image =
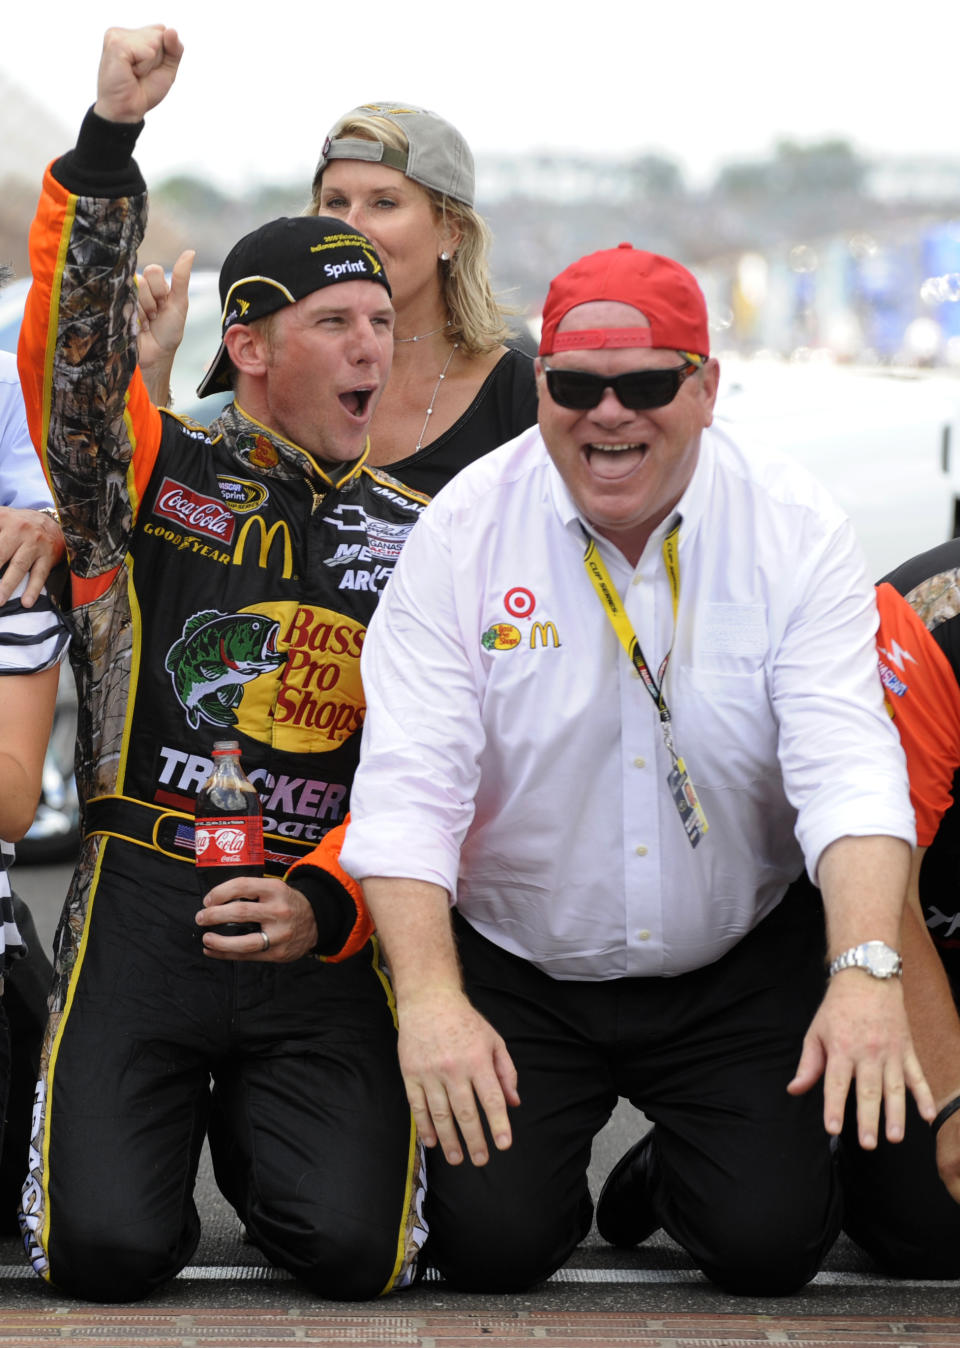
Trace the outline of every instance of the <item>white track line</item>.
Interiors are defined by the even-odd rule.
[[[707,1283],[704,1275],[693,1269],[654,1270],[650,1269],[563,1268],[546,1280],[552,1284],[580,1285],[613,1284],[656,1285]],[[822,1271],[813,1280],[811,1285],[825,1287],[861,1287],[890,1290],[928,1288],[945,1290],[952,1286],[960,1288],[960,1280],[889,1279],[882,1276],[848,1271]],[[245,1281],[264,1282],[283,1282],[292,1280],[292,1275],[283,1270],[263,1265],[244,1265],[240,1266],[186,1266],[178,1276],[179,1280],[205,1282]],[[28,1264],[0,1265],[0,1281],[30,1280],[35,1276]],[[433,1269],[427,1271],[424,1281],[438,1283],[442,1280]]]

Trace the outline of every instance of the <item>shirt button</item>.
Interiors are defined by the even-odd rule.
[[[642,844],[637,846],[635,850],[637,855],[641,857],[647,855],[648,851],[648,847]]]
[[[639,756],[634,759],[634,766],[638,768],[642,768],[646,766],[646,762],[645,757]]]
[[[641,584],[643,580],[643,576],[640,574],[636,574],[632,579],[631,584],[634,586]]]
[[[651,936],[650,930],[643,929],[637,932],[637,939],[644,942],[649,940]]]

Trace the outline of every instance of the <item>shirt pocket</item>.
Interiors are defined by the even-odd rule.
[[[695,785],[710,788],[748,788],[751,784],[780,776],[778,753],[778,726],[770,700],[765,670],[759,667],[736,672],[699,667],[687,667],[677,671],[675,687],[674,730],[676,750],[683,758]]]

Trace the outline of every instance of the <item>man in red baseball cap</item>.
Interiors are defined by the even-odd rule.
[[[712,423],[719,368],[709,353],[706,306],[693,276],[676,262],[622,245],[575,262],[549,288],[537,367],[540,424],[464,470],[429,506],[408,542],[368,632],[361,663],[368,708],[342,866],[362,883],[390,963],[398,1006],[400,1063],[428,1158],[428,1258],[460,1288],[518,1291],[550,1275],[589,1230],[593,1209],[586,1178],[591,1141],[624,1096],[656,1123],[614,1170],[598,1203],[599,1230],[615,1244],[636,1245],[662,1225],[718,1285],[738,1294],[790,1293],[814,1276],[840,1225],[830,1147],[854,1082],[861,1146],[876,1147],[883,1101],[887,1138],[903,1136],[905,1087],[929,1120],[933,1104],[906,1029],[897,945],[914,828],[902,753],[885,710],[874,657],[875,598],[849,520],[798,464],[742,449]]]
[[[597,527],[610,532],[629,558],[638,559],[650,534],[679,500],[696,467],[700,430],[710,425],[720,369],[709,357],[706,302],[692,274],[676,262],[623,245],[591,255],[570,266],[552,282],[544,308],[538,373],[548,393],[540,399],[539,418],[543,436],[555,465],[574,500]],[[641,423],[642,435],[624,439],[620,431],[631,423]],[[691,375],[693,379],[682,398],[676,396]],[[657,443],[651,443],[650,425],[657,429]],[[613,397],[604,392],[613,376]]]

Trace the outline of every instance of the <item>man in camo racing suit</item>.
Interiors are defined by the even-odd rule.
[[[168,93],[183,50],[174,29],[108,30],[96,98],[74,149],[50,166],[31,238],[32,287],[19,358],[31,429],[58,504],[70,558],[85,840],[57,935],[57,965],[21,1219],[35,1270],[64,1292],[109,1302],[142,1297],[188,1264],[200,1234],[192,1191],[203,1137],[208,1130],[217,1182],[264,1253],[325,1297],[366,1298],[410,1282],[425,1234],[420,1221],[421,1161],[397,1062],[393,999],[366,917],[311,866],[285,880],[227,881],[202,900],[193,869],[192,809],[217,739],[234,738],[263,800],[268,876],[279,877],[345,816],[364,712],[359,660],[366,624],[424,499],[365,465],[368,425],[391,365],[393,316],[389,287],[372,244],[341,222],[323,217],[274,221],[239,242],[221,271],[224,341],[201,391],[234,384],[235,400],[208,431],[151,405],[136,365],[135,260],[147,213],[144,182],[131,155],[145,114]],[[221,921],[259,924],[246,935],[217,935]]]

